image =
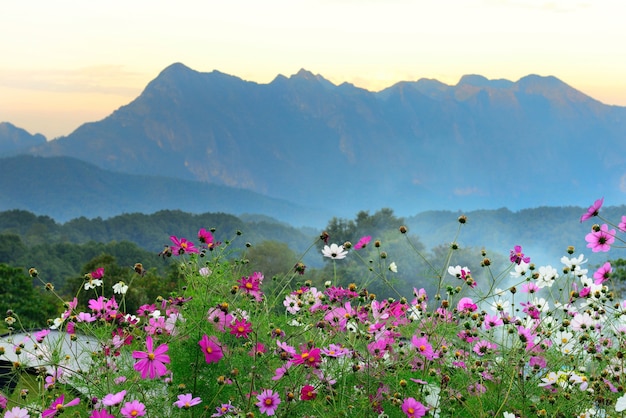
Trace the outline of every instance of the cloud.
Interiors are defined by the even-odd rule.
[[[0,69],[0,86],[15,89],[58,92],[96,93],[129,96],[137,95],[141,86],[145,84],[143,74],[126,70],[123,65],[99,65],[70,70],[66,69],[42,70]]]

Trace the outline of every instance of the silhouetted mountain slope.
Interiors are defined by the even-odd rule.
[[[4,156],[13,155],[25,152],[31,147],[37,146],[45,143],[46,139],[43,135],[39,134],[32,135],[25,130],[17,127],[10,123],[6,122],[0,122],[0,155]]]
[[[172,178],[124,174],[104,170],[79,160],[66,157],[55,157],[47,158],[27,156],[0,159],[0,210],[23,209],[39,215],[48,215],[61,223],[82,216],[90,218],[101,217],[105,218],[125,213],[151,213],[165,209],[181,209],[192,213],[221,212],[237,215],[246,213],[271,214],[277,219],[293,225],[315,226],[325,224],[330,215],[322,210],[307,209],[279,199],[270,198],[248,190]]]
[[[520,208],[547,205],[577,205],[600,193],[619,205],[622,201],[626,179],[626,108],[602,104],[553,77],[530,75],[517,81],[489,80],[479,75],[465,75],[455,87],[432,80],[399,83],[376,94],[346,83],[337,86],[303,69],[291,77],[278,76],[269,84],[252,83],[217,71],[204,74],[174,63],[151,81],[139,97],[101,121],[83,125],[70,135],[37,147],[35,154],[72,156],[110,170],[135,174],[158,175],[243,188],[310,207],[324,207],[340,216],[350,216],[358,210],[391,207],[402,215],[430,209]]]

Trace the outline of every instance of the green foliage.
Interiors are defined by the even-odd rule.
[[[33,283],[33,279],[26,274],[22,269],[11,267],[5,264],[0,263],[0,311],[4,314],[8,312],[13,312],[8,316],[17,320],[19,326],[27,329],[44,326],[49,318],[53,317],[57,311],[58,300],[48,292],[45,291],[42,286],[37,286]]]

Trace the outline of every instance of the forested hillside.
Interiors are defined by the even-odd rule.
[[[329,236],[328,242],[342,244],[347,241],[356,244],[363,236],[371,236],[371,241],[364,249],[351,248],[349,256],[335,264],[320,254],[324,243],[320,238],[321,231],[295,228],[267,217],[251,216],[236,217],[224,213],[195,215],[179,211],[162,211],[151,215],[129,214],[107,219],[77,219],[61,224],[46,216],[37,216],[29,212],[14,210],[0,213],[0,263],[6,283],[12,283],[17,276],[28,277],[28,268],[36,267],[40,276],[33,280],[34,293],[26,292],[13,285],[4,287],[2,309],[15,309],[22,294],[41,308],[26,310],[26,316],[35,324],[44,319],[39,313],[51,311],[50,300],[39,296],[46,282],[50,282],[62,297],[71,297],[83,284],[85,274],[104,266],[106,273],[106,285],[110,287],[119,280],[129,282],[136,278],[135,263],[142,263],[145,273],[127,300],[132,304],[153,303],[157,296],[167,296],[178,284],[177,258],[158,257],[164,246],[171,244],[170,235],[196,240],[199,228],[213,229],[215,238],[229,249],[225,255],[235,262],[244,262],[252,271],[260,271],[268,277],[293,274],[295,263],[303,262],[307,272],[302,278],[294,276],[294,286],[307,280],[320,286],[331,277],[344,286],[354,282],[366,285],[370,291],[390,297],[411,294],[413,288],[425,287],[431,291],[438,278],[447,275],[447,265],[467,265],[478,282],[487,282],[491,274],[482,266],[485,255],[490,259],[492,271],[497,272],[509,267],[508,253],[516,245],[522,245],[526,254],[538,265],[549,264],[560,270],[560,259],[570,244],[576,247],[574,256],[584,252],[590,270],[610,258],[621,271],[615,275],[621,277],[625,266],[623,245],[615,245],[610,253],[593,253],[585,247],[584,237],[596,220],[580,223],[580,216],[586,209],[573,207],[557,208],[545,207],[514,212],[504,209],[492,211],[476,211],[465,213],[466,223],[459,224],[460,212],[442,211],[424,212],[408,219],[397,217],[391,209],[383,209],[372,214],[361,210],[354,219],[330,218],[325,229]],[[602,208],[602,217],[619,222],[626,206]],[[408,226],[408,233],[400,233],[400,225]],[[383,272],[395,270],[392,264],[398,268],[388,278]]]

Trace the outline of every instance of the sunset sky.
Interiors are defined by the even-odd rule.
[[[178,61],[200,72],[221,71],[253,82],[268,83],[279,74],[290,76],[303,67],[337,84],[348,82],[375,92],[398,82],[430,77],[454,86],[463,74],[480,74],[491,79],[503,78],[515,81],[528,74],[552,75],[603,103],[626,106],[626,2],[619,0],[288,0],[217,0],[111,0],[106,2],[55,0],[2,1],[0,12],[0,120],[51,138],[69,134],[82,123],[100,120],[139,95],[147,83],[168,65]]]

